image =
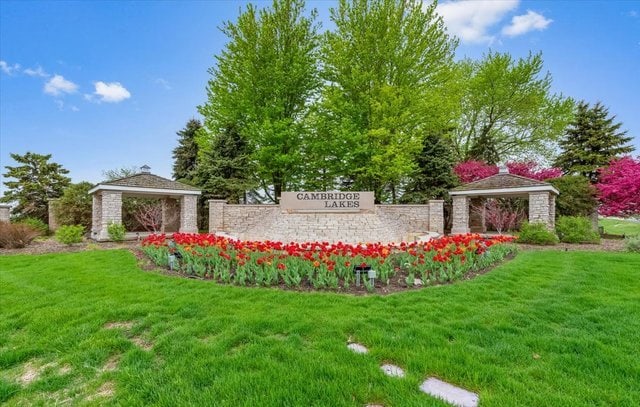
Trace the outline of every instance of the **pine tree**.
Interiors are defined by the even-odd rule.
[[[178,145],[173,151],[174,164],[173,167],[173,177],[177,180],[187,180],[193,178],[194,173],[196,166],[198,151],[198,146],[196,140],[196,136],[202,125],[199,120],[191,119],[187,123],[184,129],[181,130],[176,133],[179,137],[178,141]]]
[[[0,200],[0,202],[16,202],[17,204],[13,209],[13,214],[20,218],[27,217],[33,217],[48,223],[48,199],[61,197],[65,187],[70,184],[70,178],[63,175],[70,173],[59,164],[50,162],[51,154],[44,155],[28,152],[24,155],[14,154],[9,154],[15,162],[23,165],[15,166],[4,166],[7,170],[3,177],[16,179],[16,181],[8,181],[3,183],[8,189]]]
[[[608,165],[611,160],[618,156],[632,152],[634,148],[627,144],[633,137],[626,137],[626,131],[620,131],[622,123],[614,123],[615,116],[610,116],[609,111],[599,102],[590,108],[585,101],[579,103],[575,117],[566,130],[564,138],[559,142],[562,152],[555,161],[554,166],[562,168],[565,174],[579,174],[586,177],[594,184],[597,180],[597,169]]]
[[[251,169],[250,150],[248,142],[239,132],[235,125],[227,125],[224,131],[213,138],[209,147],[204,149],[199,156],[197,169],[195,173],[194,184],[203,189],[203,197],[209,199],[213,198],[220,199],[226,199],[230,203],[240,203],[246,200],[245,195],[246,191],[256,186],[252,178],[255,172]]]
[[[431,199],[444,199],[448,198],[448,191],[458,184],[457,178],[453,171],[454,159],[453,152],[447,138],[430,132],[424,139],[422,150],[416,161],[418,168],[411,177],[404,194],[400,201],[404,203],[426,203]]]

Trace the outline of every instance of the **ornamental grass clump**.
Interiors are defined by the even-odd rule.
[[[15,248],[23,248],[30,244],[33,240],[41,234],[41,232],[28,225],[20,223],[13,223],[0,221],[0,248],[14,249]]]
[[[625,243],[625,247],[628,252],[640,253],[640,234],[636,235],[626,236],[624,241]]]
[[[151,235],[142,241],[143,251],[159,266],[167,266],[169,255],[174,255],[180,259],[176,269],[185,274],[194,275],[224,283],[245,286],[272,286],[283,285],[293,288],[304,286],[316,289],[347,289],[357,283],[354,266],[375,269],[377,285],[388,286],[395,276],[408,274],[421,279],[424,285],[443,283],[459,279],[470,272],[480,270],[496,263],[514,250],[513,246],[505,244],[512,241],[513,237],[499,236],[486,239],[474,234],[445,237],[424,243],[412,243],[390,244],[371,243],[356,245],[321,242],[306,243],[254,242],[234,240],[210,234],[183,234],[177,233],[172,235],[172,245],[165,235]],[[363,277],[362,284],[368,291],[374,291],[374,284]]]

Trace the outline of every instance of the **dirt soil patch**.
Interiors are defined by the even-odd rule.
[[[545,246],[525,244],[517,244],[518,248],[522,250],[550,250],[573,251],[625,251],[625,242],[621,239],[601,239],[600,244],[581,244],[561,243],[551,246]]]
[[[134,322],[132,321],[120,321],[116,322],[110,322],[105,324],[103,328],[110,329],[120,329],[129,330],[134,326]]]
[[[67,252],[79,252],[87,250],[125,249],[130,249],[139,246],[139,241],[127,241],[119,243],[113,242],[97,242],[90,240],[86,240],[80,243],[70,245],[66,245],[59,242],[53,237],[49,237],[45,239],[37,239],[25,248],[13,249],[0,248],[0,255],[25,254],[41,254]]]

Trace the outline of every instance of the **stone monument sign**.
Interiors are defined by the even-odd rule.
[[[319,213],[326,212],[330,213],[351,212],[371,212],[375,210],[374,199],[374,192],[282,192],[280,199],[280,206],[282,211],[292,213],[296,212],[301,213]]]

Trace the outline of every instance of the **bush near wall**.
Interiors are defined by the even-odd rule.
[[[592,228],[591,220],[585,217],[569,216],[560,216],[556,223],[556,232],[561,242],[572,243],[599,243],[600,239],[599,235]]]
[[[524,222],[521,227],[517,240],[518,243],[524,243],[538,245],[553,245],[558,244],[559,240],[555,233],[548,230],[545,224],[541,223],[534,223]]]
[[[74,243],[78,243],[82,242],[84,231],[84,226],[80,225],[67,225],[59,227],[56,232],[55,236],[58,241],[64,244],[70,245]]]
[[[45,236],[49,234],[49,228],[47,224],[40,219],[31,217],[27,217],[19,221],[18,223],[26,225],[39,232],[40,235]]]

